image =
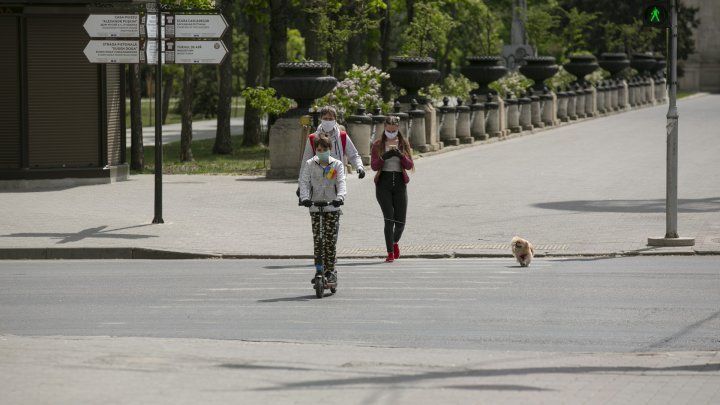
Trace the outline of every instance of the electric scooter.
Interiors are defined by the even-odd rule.
[[[335,280],[331,283],[326,276],[324,271],[316,273],[314,280],[313,281],[313,288],[315,289],[316,297],[319,298],[323,298],[325,293],[325,289],[329,289],[332,294],[336,293],[338,284],[337,280],[337,276],[335,273]],[[324,212],[324,208],[330,205],[332,203],[323,201],[319,201],[317,202],[312,202],[312,206],[313,205],[319,208],[319,212],[322,213]],[[320,226],[322,227],[322,222],[321,222]],[[342,206],[342,200],[341,203]]]

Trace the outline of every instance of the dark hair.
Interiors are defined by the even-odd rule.
[[[318,146],[320,146],[329,150],[331,149],[332,143],[330,139],[326,136],[317,136],[314,143],[316,150]]]
[[[322,107],[320,111],[320,117],[321,117],[327,114],[331,114],[334,116],[333,117],[337,118],[337,113],[336,109],[332,106],[327,105],[327,106]]]
[[[400,123],[400,117],[398,116],[393,115],[389,115],[385,117],[385,119],[384,123],[390,125],[399,125]]]

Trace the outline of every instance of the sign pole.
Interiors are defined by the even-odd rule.
[[[677,28],[678,0],[671,0],[670,55],[670,65],[669,109],[666,116],[667,152],[666,195],[666,233],[664,238],[648,238],[648,246],[694,246],[694,238],[682,238],[678,237],[677,222],[678,200],[677,194],[678,178],[678,128],[679,116],[676,102],[677,90]]]
[[[154,205],[154,217],[152,223],[157,224],[165,223],[162,217],[162,176],[163,156],[162,133],[162,105],[161,101],[162,83],[162,30],[161,26],[162,22],[162,16],[160,6],[160,1],[156,0],[157,22],[157,32],[156,36],[157,46],[157,57],[155,85],[155,108],[156,112],[155,123],[155,182]]]

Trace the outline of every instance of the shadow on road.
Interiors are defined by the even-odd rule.
[[[720,363],[710,363],[708,364],[699,364],[664,367],[606,366],[552,367],[515,368],[503,369],[467,369],[447,371],[434,371],[421,373],[349,378],[339,378],[281,384],[271,387],[257,389],[257,391],[273,391],[279,389],[293,390],[314,387],[344,387],[374,385],[387,386],[400,385],[404,383],[416,383],[422,381],[437,380],[453,378],[519,376],[538,374],[614,374],[623,373],[643,375],[647,373],[666,373],[673,374],[679,372],[686,372],[707,373],[720,371]],[[491,389],[479,386],[464,386],[471,389]],[[536,388],[523,386],[519,389],[534,389]]]
[[[656,199],[654,200],[583,200],[550,202],[533,204],[534,207],[546,209],[570,211],[597,212],[642,213],[664,213],[666,209],[666,199]],[[690,199],[678,199],[678,211],[686,213],[694,213],[715,212],[720,211],[720,197],[710,197],[712,198]]]
[[[288,302],[295,302],[304,301],[317,300],[316,295],[307,295],[305,296],[291,297],[275,298],[259,300],[257,302],[261,303],[265,303]]]

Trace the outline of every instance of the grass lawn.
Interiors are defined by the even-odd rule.
[[[211,154],[215,139],[194,140],[192,144],[193,162],[180,162],[180,142],[169,143],[163,146],[163,174],[198,174],[221,175],[264,175],[266,170],[270,168],[268,146],[241,147],[242,136],[233,136],[233,153],[229,155],[217,155]],[[154,174],[155,150],[154,146],[144,146],[145,169],[141,172],[133,171],[134,174]],[[129,160],[130,152],[128,148],[127,155]]]
[[[679,99],[690,96],[696,94],[696,92],[682,91],[678,91],[677,94],[677,99]]]

